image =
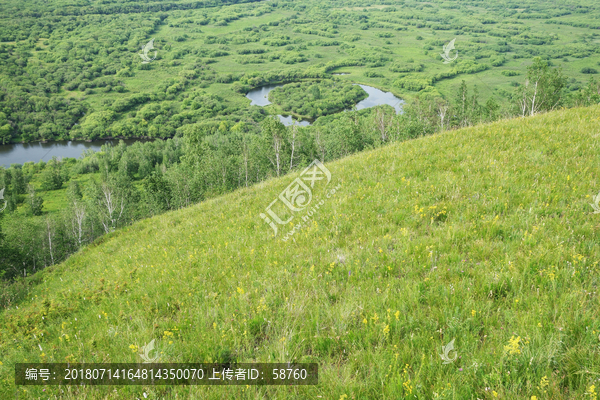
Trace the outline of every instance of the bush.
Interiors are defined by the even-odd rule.
[[[585,67],[581,69],[581,73],[588,74],[596,74],[599,72],[596,69],[588,67]]]
[[[53,160],[48,163],[44,169],[41,174],[41,188],[44,190],[56,190],[61,188],[63,183],[63,177],[60,170],[60,166],[58,161]]]
[[[384,77],[384,75],[378,72],[374,71],[366,71],[364,74],[364,76],[372,78],[377,78],[382,77],[380,78]]]
[[[420,64],[413,64],[415,63],[407,64],[399,63],[395,63],[391,66],[390,67],[390,71],[393,72],[405,73],[408,72],[419,72],[423,71],[424,67],[424,65],[419,63]]]
[[[505,62],[506,60],[504,56],[496,56],[490,58],[490,62],[492,66],[502,66]]]
[[[295,53],[297,54],[291,54],[281,57],[280,62],[284,64],[294,64],[308,61],[308,58],[304,56],[304,55],[300,53]]]
[[[405,77],[395,81],[393,85],[412,91],[419,91],[424,89],[432,84],[431,79],[424,79]]]
[[[34,189],[32,185],[28,185],[28,191],[27,204],[29,205],[30,213],[35,216],[38,216],[42,214],[43,200],[42,198],[38,196]]]
[[[357,34],[352,34],[350,35],[344,35],[343,38],[345,40],[351,42],[357,41],[361,39],[361,36]]]
[[[187,79],[193,79],[197,77],[197,72],[194,70],[182,70],[179,72],[179,76],[181,76]]]
[[[324,80],[318,83],[314,82],[304,82],[288,84],[281,87],[277,88],[270,92],[269,97],[270,101],[281,106],[286,111],[295,113],[312,118],[316,118],[320,116],[332,114],[351,107],[359,101],[367,97],[366,93],[360,86],[345,82],[339,82],[331,80]]]

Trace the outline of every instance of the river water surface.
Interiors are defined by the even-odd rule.
[[[80,141],[60,141],[45,143],[34,142],[23,144],[16,144],[0,145],[0,165],[8,167],[12,164],[23,164],[30,161],[37,162],[41,160],[47,162],[54,156],[61,158],[78,158],[87,150],[99,151],[104,144],[111,143],[114,145],[118,144],[119,140],[103,140],[90,142]],[[138,140],[133,139],[126,139],[124,143],[131,144]]]
[[[101,140],[92,142],[76,141],[60,141],[45,143],[37,143],[0,145],[0,165],[8,167],[12,164],[23,164],[30,161],[37,162],[41,160],[47,162],[54,156],[61,158],[78,158],[88,149],[99,151],[102,145],[108,143],[117,144],[119,140]],[[384,92],[376,88],[360,84],[369,96],[355,105],[358,110],[385,104],[393,106],[397,113],[401,113],[403,101],[389,92]],[[264,106],[271,104],[268,98],[269,91],[284,85],[280,84],[260,87],[249,92],[246,97],[251,100],[251,105]],[[278,115],[281,122],[287,126],[295,125],[305,126],[310,125],[310,121],[301,121],[293,120],[291,116]],[[132,144],[138,140],[132,139],[124,140],[127,144]]]
[[[386,104],[391,106],[395,109],[397,114],[402,112],[402,105],[404,101],[396,97],[390,92],[383,92],[382,90],[366,85],[359,84],[360,87],[367,92],[368,97],[356,104],[356,109],[358,110]],[[268,93],[275,88],[283,86],[283,84],[276,85],[269,85],[258,88],[251,91],[245,96],[252,101],[250,105],[265,106],[272,103],[268,100]],[[284,125],[289,126],[295,124],[303,126],[310,125],[310,122],[305,120],[299,121],[293,120],[291,116],[286,116],[278,115],[279,119]]]

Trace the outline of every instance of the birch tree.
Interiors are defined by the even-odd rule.
[[[380,139],[382,143],[386,143],[388,140],[388,127],[389,123],[386,121],[386,117],[385,113],[382,108],[378,107],[374,118],[376,127],[379,132]]]
[[[86,217],[86,209],[85,204],[73,198],[71,206],[72,210],[72,215],[70,219],[71,225],[71,231],[74,238],[77,242],[80,248],[82,244],[83,231],[83,227],[84,221]]]
[[[527,68],[527,77],[524,85],[518,88],[515,97],[515,101],[522,116],[532,116],[542,112],[555,110],[563,104],[565,95],[566,79],[560,67],[556,68],[550,68],[547,62],[538,57],[534,57],[533,64]]]
[[[290,165],[289,169],[292,170],[294,165],[296,147],[297,147],[299,143],[298,138],[298,127],[295,125],[293,125],[290,130],[290,148],[291,152],[290,161]]]
[[[314,138],[317,149],[318,152],[321,158],[320,160],[323,164],[325,161],[326,148],[322,134],[320,129],[316,128],[315,134]]]
[[[262,132],[263,138],[266,144],[265,154],[276,171],[277,176],[280,176],[282,167],[282,161],[284,154],[286,127],[279,121],[272,117],[267,117],[262,124]]]
[[[115,230],[119,221],[123,215],[125,208],[125,198],[123,195],[119,195],[115,187],[104,181],[101,186],[101,194],[98,200],[100,215],[100,219],[106,234]]]
[[[440,124],[441,130],[443,133],[444,129],[444,122],[449,106],[445,101],[439,101],[437,105],[437,107],[438,115],[440,119]]]
[[[49,218],[46,218],[46,235],[48,242],[49,249],[49,253],[51,258],[51,264],[49,265],[54,265],[54,257],[53,252],[52,239],[54,235],[54,228],[51,223]]]

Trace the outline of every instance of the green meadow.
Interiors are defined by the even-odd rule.
[[[599,218],[590,204],[599,188],[598,145],[600,106],[557,111],[529,118],[502,121],[433,135],[368,151],[326,164],[337,193],[325,200],[306,226],[283,242],[283,226],[277,236],[258,216],[299,173],[271,180],[176,211],[143,220],[106,235],[59,264],[48,268],[26,279],[27,295],[0,313],[0,391],[2,398],[121,399],[224,399],[354,399],[377,398],[462,399],[595,399],[600,369],[600,327],[597,289],[600,279],[598,240]],[[121,386],[110,387],[14,387],[15,362],[139,362],[139,348],[154,339],[162,362],[318,362],[319,385],[298,387]],[[457,357],[455,361],[444,365],[439,353],[453,339]]]
[[[147,138],[149,142],[108,146],[86,157],[0,167],[0,180],[7,206],[0,216],[0,399],[450,399],[597,400],[600,389],[599,247],[600,133],[600,7],[590,0],[455,1],[379,0],[228,1],[29,1],[7,0],[0,5],[0,143],[111,138]],[[152,341],[162,363],[318,363],[318,386],[15,386],[15,363],[142,363],[141,352]],[[316,184],[310,205],[275,232],[261,215],[315,158],[323,162],[332,179]],[[357,84],[371,85],[405,100],[401,114],[388,105],[342,113],[367,95]],[[249,106],[248,91],[270,84],[283,84],[271,92],[268,107]],[[284,127],[274,114],[311,119],[312,127]],[[150,63],[143,63],[139,52],[153,38]],[[455,49],[443,55],[443,47],[454,40]]]

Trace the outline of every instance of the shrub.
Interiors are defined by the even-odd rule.
[[[416,64],[412,63],[413,64],[394,63],[394,64],[390,66],[390,71],[393,72],[405,73],[408,72],[420,72],[424,70],[424,65],[419,63],[420,64]]]
[[[63,183],[63,178],[60,172],[60,169],[58,165],[52,165],[49,163],[44,169],[41,174],[41,188],[44,190],[56,190],[61,188]]]
[[[297,54],[289,54],[282,57],[281,56],[280,62],[284,64],[294,64],[308,61],[308,58],[304,56],[304,55],[300,53],[295,53]]]
[[[431,80],[425,79],[413,78],[409,77],[405,77],[395,81],[393,85],[412,91],[419,91],[424,89],[432,84]]]
[[[490,62],[492,66],[499,66],[503,65],[506,60],[504,56],[495,56],[497,57],[492,57],[490,58]]]
[[[372,78],[384,77],[384,75],[378,72],[374,71],[366,71],[364,74],[364,76]]]

